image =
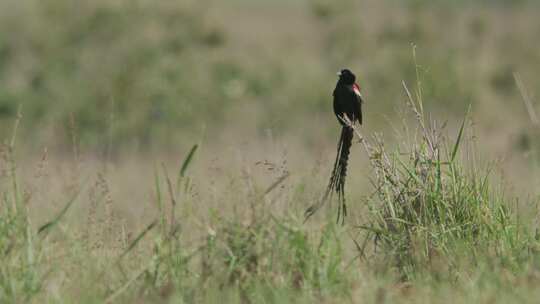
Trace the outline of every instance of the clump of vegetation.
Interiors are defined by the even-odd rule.
[[[390,260],[402,279],[408,280],[426,275],[452,280],[468,272],[467,266],[480,267],[484,263],[494,264],[515,271],[523,267],[525,261],[530,261],[538,253],[529,251],[536,237],[519,219],[514,200],[509,200],[503,193],[493,189],[489,169],[482,170],[474,158],[467,161],[460,155],[464,144],[470,146],[465,137],[468,117],[464,118],[455,141],[451,143],[445,136],[442,129],[434,122],[426,122],[423,106],[421,86],[413,95],[403,82],[409,105],[416,118],[418,128],[402,135],[413,140],[399,147],[396,151],[388,151],[381,137],[376,135],[371,143],[363,139],[364,147],[369,156],[374,175],[373,179],[374,193],[368,200],[370,211],[367,216],[367,223],[361,225],[375,241],[375,248],[386,261]],[[476,151],[466,151],[472,157]]]

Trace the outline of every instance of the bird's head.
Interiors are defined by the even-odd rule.
[[[339,81],[347,85],[351,85],[355,83],[356,77],[349,69],[342,69],[341,71],[336,74],[339,76]]]
[[[339,83],[346,85],[352,86],[353,89],[355,94],[361,98],[362,98],[362,95],[360,91],[360,87],[356,82],[355,84],[356,76],[348,69],[342,69],[341,71],[336,74],[340,77],[339,78],[338,84]]]

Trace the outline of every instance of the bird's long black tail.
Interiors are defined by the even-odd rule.
[[[353,129],[347,126],[343,126],[340,138],[338,145],[336,159],[330,180],[324,195],[320,201],[306,210],[305,214],[306,220],[312,215],[329,199],[331,199],[333,192],[336,192],[338,196],[338,208],[337,221],[341,221],[343,223],[347,213],[345,197],[345,184],[347,172],[347,166],[349,157],[350,149],[352,145],[353,134]]]

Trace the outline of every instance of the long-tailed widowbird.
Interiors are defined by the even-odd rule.
[[[339,122],[342,126],[341,136],[338,143],[337,154],[330,180],[326,190],[320,201],[308,208],[305,213],[306,220],[314,214],[326,201],[332,197],[332,193],[336,192],[338,196],[338,208],[337,221],[343,221],[347,214],[347,210],[345,198],[345,183],[347,172],[347,165],[354,132],[353,128],[349,125],[357,123],[362,124],[362,113],[361,108],[363,101],[360,91],[360,87],[356,83],[356,77],[349,69],[343,69],[338,74],[339,78],[336,87],[333,92],[333,104],[334,112]]]

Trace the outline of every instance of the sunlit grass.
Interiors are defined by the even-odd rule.
[[[366,302],[426,302],[451,303],[450,297],[467,302],[490,300],[503,302],[515,296],[515,290],[497,288],[501,285],[528,292],[527,286],[539,280],[537,267],[539,245],[534,216],[520,217],[514,199],[498,191],[490,180],[491,172],[463,156],[473,154],[467,133],[469,117],[465,116],[458,133],[448,137],[436,123],[425,119],[420,88],[412,93],[404,86],[416,124],[407,126],[408,136],[395,150],[387,148],[381,135],[362,137],[361,145],[371,164],[372,192],[359,201],[350,202],[356,208],[368,205],[365,213],[344,226],[336,225],[333,216],[314,218],[304,224],[302,211],[316,195],[292,195],[300,184],[281,189],[290,174],[288,170],[266,187],[254,186],[248,172],[243,178],[247,183],[232,183],[232,179],[220,181],[233,186],[214,194],[212,201],[203,200],[193,189],[209,189],[208,179],[192,180],[190,164],[196,161],[198,146],[194,145],[177,168],[155,165],[153,173],[144,178],[152,192],[151,211],[139,219],[138,229],[131,230],[116,213],[112,191],[116,190],[104,173],[98,173],[93,182],[83,179],[76,180],[72,189],[61,194],[66,202],[41,223],[33,223],[26,206],[46,208],[32,204],[32,189],[17,174],[15,140],[5,148],[4,161],[7,166],[0,217],[0,247],[3,257],[0,263],[0,299],[5,302],[41,302],[130,303],[141,298],[145,302],[209,302],[224,301],[232,303],[282,302],[297,303],[356,301],[360,297]],[[90,205],[88,209],[74,208],[75,204],[83,202],[87,194]],[[132,197],[122,197],[130,207]],[[236,193],[236,202],[227,192]],[[429,293],[439,296],[434,302]]]

